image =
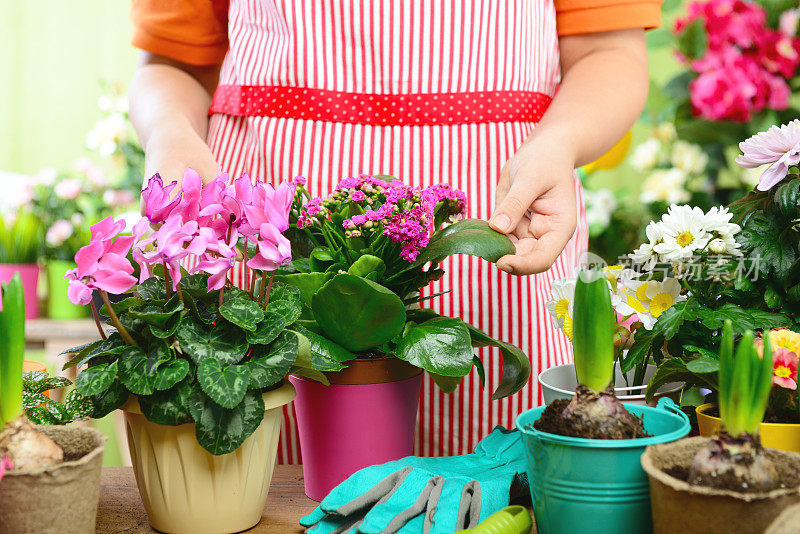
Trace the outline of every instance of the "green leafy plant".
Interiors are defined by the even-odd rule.
[[[20,210],[16,216],[0,215],[0,263],[35,263],[39,258],[44,237],[44,227],[36,216],[26,210]]]
[[[70,380],[62,377],[50,377],[46,371],[30,371],[23,374],[23,391],[22,396],[24,409],[27,416],[31,421],[37,424],[62,425],[86,419],[90,416],[94,408],[92,401],[82,395],[76,389],[72,389],[65,397],[63,402],[57,402],[44,393],[50,390],[67,387],[73,384]]]
[[[503,357],[503,377],[492,398],[501,398],[517,392],[526,384],[530,374],[530,361],[519,348],[491,337],[458,318],[445,317],[427,309],[419,309],[417,303],[438,295],[419,297],[419,290],[444,274],[440,263],[452,254],[470,254],[493,262],[515,250],[509,238],[491,229],[485,221],[470,219],[460,220],[466,207],[464,194],[445,185],[435,185],[422,190],[411,188],[390,177],[362,176],[343,180],[329,197],[309,199],[301,178],[292,208],[292,220],[298,227],[290,232],[294,256],[294,272],[281,273],[275,279],[298,288],[302,305],[300,320],[301,333],[309,339],[312,353],[319,361],[334,362],[341,366],[354,359],[393,356],[426,370],[443,391],[452,392],[475,365],[483,378],[482,362],[474,355],[473,347],[498,346]]]
[[[754,335],[751,330],[744,333],[734,351],[733,327],[731,321],[727,320],[724,325],[719,354],[719,406],[723,428],[694,457],[689,475],[689,481],[693,484],[745,491],[765,491],[775,487],[777,472],[771,462],[762,452],[759,437],[759,428],[766,409],[772,384],[772,350],[769,336],[765,337],[761,355],[754,341]]]

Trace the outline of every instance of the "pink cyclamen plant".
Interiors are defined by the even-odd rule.
[[[285,182],[276,188],[262,182],[254,183],[246,174],[228,186],[228,174],[221,174],[205,185],[196,171],[187,168],[180,186],[175,181],[165,185],[158,174],[153,176],[142,193],[144,217],[133,227],[131,236],[120,236],[126,223],[108,218],[93,226],[90,243],[76,254],[77,267],[67,272],[65,277],[69,279],[69,298],[73,303],[83,305],[90,304],[93,291],[98,290],[107,304],[107,293],[120,294],[129,291],[137,282],[131,262],[128,258],[129,251],[140,268],[140,283],[152,276],[154,266],[162,264],[168,290],[177,291],[180,296],[181,264],[191,256],[200,258],[190,273],[209,273],[208,290],[224,289],[228,275],[238,261],[262,272],[262,277],[291,261],[291,243],[280,233],[287,228],[290,205],[294,195],[294,184]],[[256,252],[250,255],[250,247],[240,246],[240,240],[255,244]],[[126,336],[122,327],[117,325],[121,335]]]
[[[744,168],[756,168],[765,165],[769,165],[760,178],[757,189],[763,191],[769,190],[787,176],[789,167],[800,163],[800,120],[796,119],[782,126],[773,126],[768,130],[757,134],[740,143],[739,147],[742,153],[735,161]]]

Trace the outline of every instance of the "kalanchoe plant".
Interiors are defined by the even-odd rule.
[[[203,186],[198,174],[190,169],[183,176],[182,190],[175,194],[176,183],[165,186],[156,174],[143,193],[146,216],[133,229],[133,237],[119,237],[122,226],[108,218],[92,227],[92,241],[76,255],[77,268],[69,272],[71,300],[76,303],[90,302],[92,291],[99,291],[106,305],[100,310],[117,330],[101,340],[71,350],[75,355],[64,367],[89,365],[77,376],[76,390],[93,401],[92,417],[100,417],[122,406],[134,394],[146,419],[159,424],[172,425],[195,422],[198,443],[214,455],[233,452],[262,422],[264,411],[263,393],[279,386],[288,372],[323,377],[314,367],[327,368],[323,360],[312,364],[308,341],[295,324],[301,313],[300,290],[273,279],[274,270],[290,260],[289,243],[279,230],[286,227],[293,186],[285,183],[277,189],[244,176],[229,186],[224,175]],[[232,285],[233,267],[240,261],[253,268],[252,280],[264,280],[258,292],[248,273],[245,290]],[[127,256],[130,250],[141,271],[138,284]],[[131,294],[119,303],[110,303],[106,292]],[[189,273],[180,264],[192,255],[200,259]],[[241,260],[237,259],[237,247],[248,251]],[[159,229],[147,236],[148,226],[157,225]]]
[[[442,316],[428,309],[418,309],[417,303],[437,295],[419,296],[420,289],[444,275],[440,263],[452,254],[471,254],[493,262],[516,251],[509,238],[490,229],[485,221],[463,218],[466,211],[465,194],[442,183],[422,189],[408,186],[390,177],[362,175],[342,180],[330,196],[311,198],[304,186],[305,178],[296,178],[297,189],[291,216],[297,227],[291,235],[295,254],[294,273],[280,275],[277,279],[300,289],[303,306],[301,332],[311,340],[312,353],[321,360],[338,362],[341,366],[356,358],[394,356],[426,370],[442,390],[451,393],[476,364],[482,377],[482,363],[473,353],[473,347],[498,346],[503,356],[503,377],[493,396],[499,398],[513,394],[526,384],[531,373],[528,357],[517,347],[494,339],[460,319]]]
[[[46,371],[30,371],[23,374],[23,406],[28,419],[37,424],[62,425],[86,419],[90,416],[94,408],[92,401],[82,395],[76,389],[72,389],[66,396],[63,402],[55,401],[44,393],[50,390],[66,387],[72,385],[71,381],[63,377],[50,377]]]
[[[609,284],[602,272],[582,270],[577,278],[575,287],[573,333],[574,362],[578,383],[574,397],[564,406],[564,401],[557,401],[548,406],[542,418],[533,425],[538,430],[576,437],[596,439],[627,439],[645,436],[641,420],[631,415],[615,396],[613,385],[615,353],[614,346],[615,315],[611,303]]]
[[[0,373],[0,460],[6,468],[28,469],[49,467],[63,461],[63,449],[49,437],[36,430],[23,412],[23,378],[22,367],[25,344],[24,329],[24,295],[20,277],[17,273],[9,283],[0,284]]]
[[[719,405],[723,428],[706,445],[697,452],[690,469],[689,480],[691,484],[731,489],[745,492],[766,491],[774,488],[777,477],[775,467],[762,452],[759,436],[759,427],[766,409],[772,383],[772,351],[769,337],[765,338],[761,356],[755,343],[752,331],[745,332],[734,351],[733,329],[730,321],[726,321],[723,330],[719,358]]]

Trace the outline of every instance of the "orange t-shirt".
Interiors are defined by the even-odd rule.
[[[133,45],[144,50],[193,65],[213,65],[221,62],[228,48],[227,31],[227,14],[228,0],[132,0],[131,16],[134,26]],[[560,36],[635,28],[652,28],[660,26],[660,12],[661,0],[554,0],[557,15],[557,31]]]

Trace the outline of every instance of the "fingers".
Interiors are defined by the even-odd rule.
[[[507,194],[496,208],[489,222],[491,227],[499,232],[507,234],[516,228],[533,202],[542,192],[529,178],[517,176],[511,185]]]
[[[497,263],[498,268],[511,274],[520,275],[526,275],[544,272],[552,266],[574,233],[575,224],[565,225],[545,232],[538,238],[531,237],[521,240],[517,244],[517,254],[504,256]]]

